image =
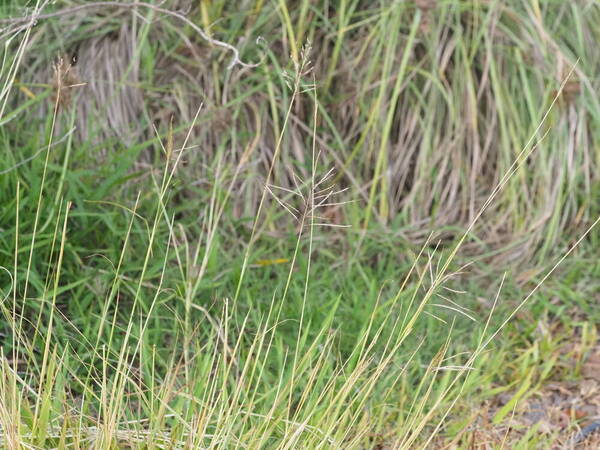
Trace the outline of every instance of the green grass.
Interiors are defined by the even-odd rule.
[[[257,67],[227,69],[233,54],[205,43],[188,24],[150,8],[109,8],[83,16],[69,14],[40,21],[34,28],[1,31],[5,44],[0,76],[0,143],[0,289],[1,307],[0,443],[9,448],[426,448],[454,442],[469,449],[478,412],[502,393],[512,399],[488,418],[494,425],[503,426],[522,402],[541,393],[549,380],[581,380],[580,367],[596,343],[599,233],[593,227],[599,212],[597,71],[600,55],[595,45],[600,9],[593,3],[581,8],[562,2],[431,2],[431,9],[408,2],[247,2],[236,8],[228,2],[202,0],[186,16],[216,38],[236,44],[245,62],[261,61]],[[547,446],[568,436],[533,431],[507,441],[516,447]],[[50,66],[57,54],[77,54],[77,65],[57,77]],[[564,345],[577,336],[576,370],[569,370]],[[18,1],[2,5],[3,18],[25,14]],[[76,3],[46,7],[65,11]]]

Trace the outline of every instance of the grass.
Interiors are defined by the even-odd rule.
[[[598,97],[597,5],[556,2],[400,2],[244,2],[240,8],[219,0],[198,2],[182,19],[150,6],[90,6],[85,17],[68,11],[77,4],[45,5],[43,12],[63,11],[32,26],[4,21],[0,135],[5,155],[0,164],[1,371],[0,382],[0,441],[8,448],[396,448],[492,446],[522,448],[565,444],[590,415],[576,416],[560,429],[549,419],[527,427],[525,407],[547,398],[550,383],[587,381],[597,341],[598,243]],[[208,44],[186,20],[201,27],[209,38],[236,44],[242,62],[259,62],[257,67],[232,67],[232,51]],[[4,3],[1,16],[14,19],[26,14],[18,2]],[[159,6],[176,12],[176,4]]]

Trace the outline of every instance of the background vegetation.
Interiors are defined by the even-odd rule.
[[[596,223],[600,210],[599,4],[595,1],[492,0],[322,1],[248,1],[62,2],[4,2],[0,7],[0,35],[4,44],[0,77],[0,264],[1,310],[0,443],[9,448],[381,448],[593,445],[590,430],[600,412],[600,355],[597,333],[600,269]]]

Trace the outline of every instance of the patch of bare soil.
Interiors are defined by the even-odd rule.
[[[552,378],[530,395],[525,395],[512,410],[500,423],[493,423],[497,413],[515,397],[516,391],[501,393],[491,398],[474,413],[470,422],[459,435],[451,439],[440,437],[433,447],[440,449],[462,449],[535,448],[566,449],[600,449],[600,341],[591,348],[586,348],[580,343],[566,343],[559,350],[565,362],[565,368],[556,379]]]

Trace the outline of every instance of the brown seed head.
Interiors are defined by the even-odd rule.
[[[51,83],[50,83],[54,90],[52,98],[53,103],[58,103],[58,108],[63,107],[67,108],[72,104],[73,96],[73,89],[80,86],[84,85],[78,77],[73,66],[73,58],[66,59],[60,56],[53,65],[53,75]],[[66,62],[67,60],[72,62]]]

